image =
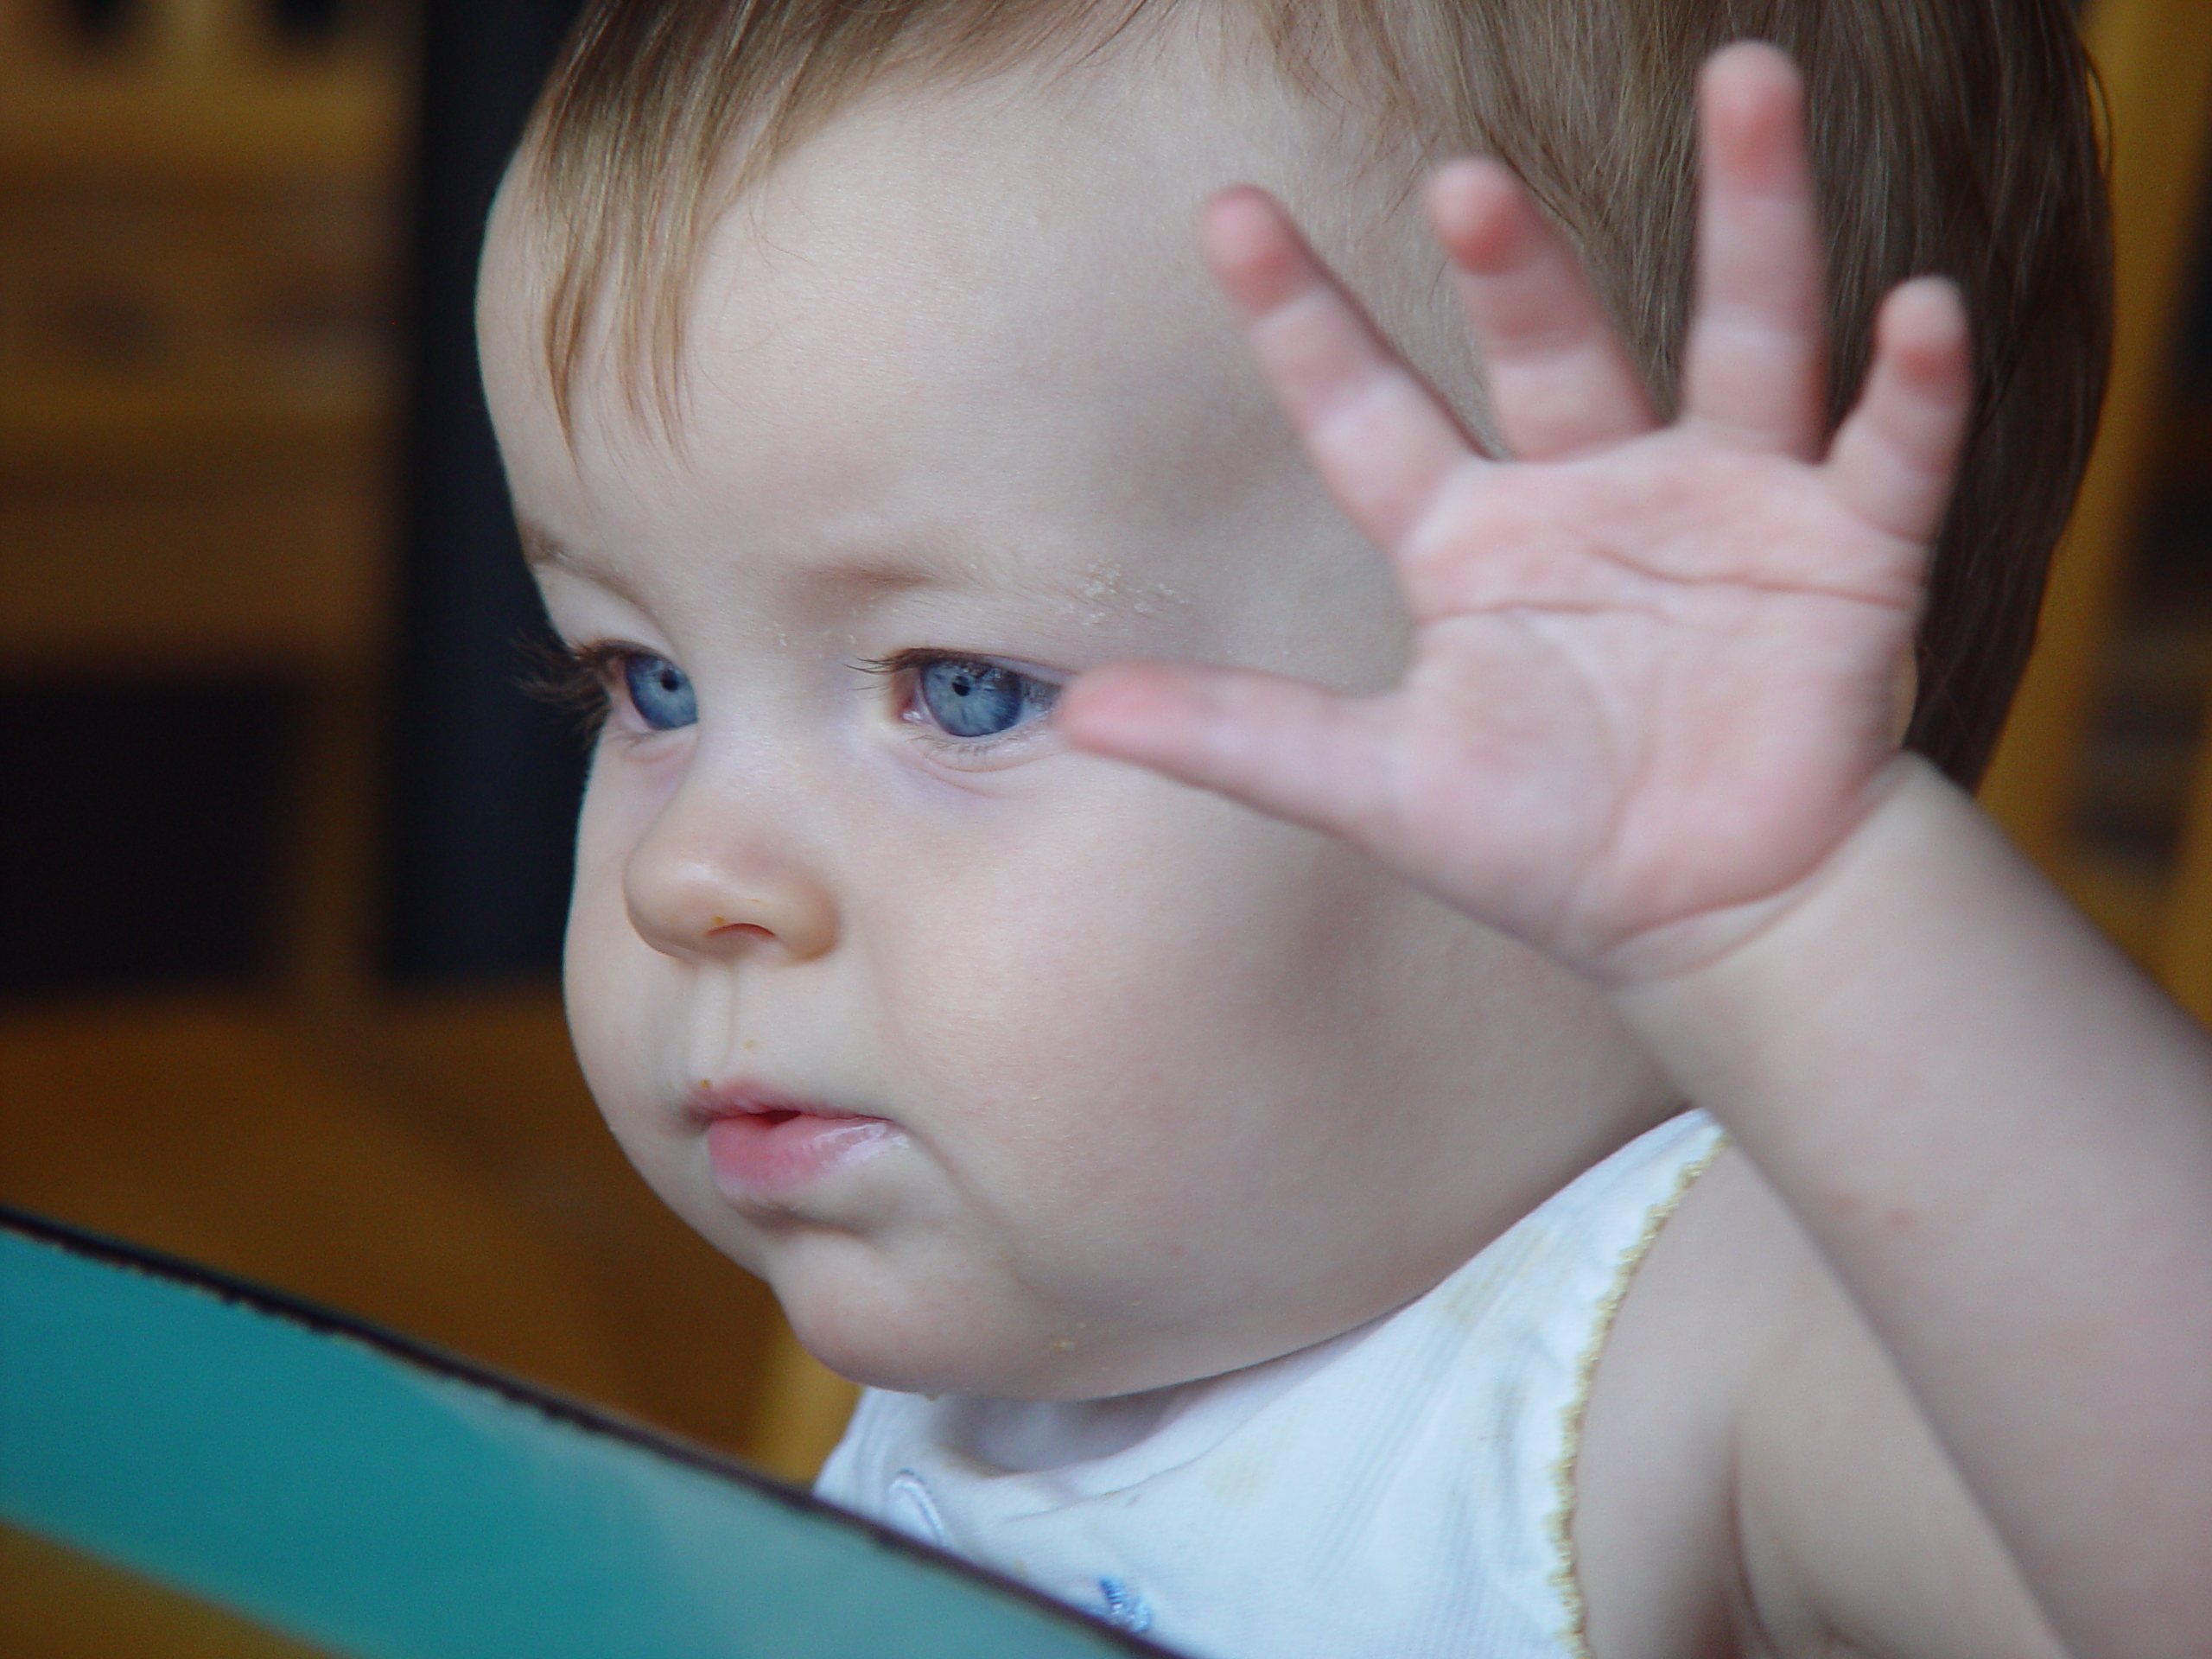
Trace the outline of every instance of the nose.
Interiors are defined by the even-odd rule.
[[[808,960],[828,952],[838,936],[837,910],[830,887],[817,865],[798,844],[798,832],[747,791],[702,789],[687,781],[666,804],[632,849],[624,870],[625,897],[630,918],[639,935],[657,950],[677,957],[713,960],[772,943],[793,960]]]

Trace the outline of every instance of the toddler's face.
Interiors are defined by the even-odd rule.
[[[1141,655],[1261,665],[1353,689],[1389,683],[1403,642],[1390,580],[1313,481],[1194,256],[1193,213],[1209,190],[1251,178],[1309,209],[1345,188],[1310,117],[1263,86],[1229,94],[1165,60],[1138,74],[868,100],[794,155],[720,225],[691,308],[680,440],[651,434],[585,373],[574,449],[561,439],[543,372],[525,202],[502,202],[484,279],[485,361],[493,413],[550,613],[568,642],[600,653],[616,692],[583,809],[568,963],[569,1007],[582,1063],[618,1137],[658,1193],[710,1240],[772,1282],[805,1342],[834,1367],[882,1386],[1050,1398],[1115,1394],[1227,1370],[1329,1337],[1417,1294],[1659,1106],[1655,1078],[1593,993],[1547,963],[1426,899],[1337,843],[1065,746],[1048,716],[1053,690],[1090,666]],[[1414,296],[1401,331],[1433,326],[1420,296],[1441,266],[1402,217],[1385,217],[1361,276]]]

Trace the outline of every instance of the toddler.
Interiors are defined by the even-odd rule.
[[[869,1389],[823,1492],[1201,1659],[1310,1656],[2183,1655],[2212,1643],[2212,1061],[2203,1040],[2013,855],[1966,795],[2000,722],[2101,389],[2100,192],[2080,54],[2062,0],[607,0],[581,23],[493,213],[480,301],[486,381],[527,545],[552,619],[602,717],[581,827],[567,988],[582,1065],[627,1154],[671,1205],[772,1287],[810,1350]]]

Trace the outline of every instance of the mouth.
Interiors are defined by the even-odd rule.
[[[832,1176],[862,1163],[905,1138],[896,1125],[886,1119],[819,1103],[798,1100],[748,1084],[702,1088],[691,1103],[691,1116],[702,1124],[714,1184],[724,1198],[738,1205],[782,1205]]]

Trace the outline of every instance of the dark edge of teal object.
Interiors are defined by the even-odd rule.
[[[153,1251],[0,1205],[0,1516],[343,1655],[366,1659],[1089,1659],[1167,1651],[965,1561],[756,1474],[732,1460],[314,1304]]]

